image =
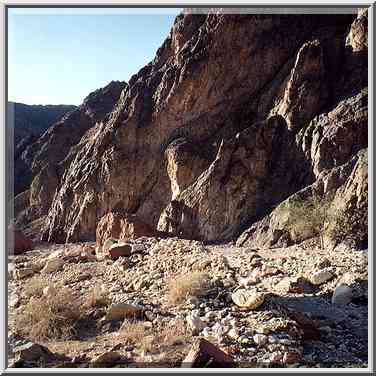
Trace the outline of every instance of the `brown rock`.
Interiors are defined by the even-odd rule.
[[[299,175],[301,159],[295,153],[294,140],[288,131],[286,124],[281,116],[274,116],[263,122],[255,124],[239,133],[232,139],[222,142],[215,160],[205,172],[201,174],[197,180],[177,196],[165,210],[162,214],[157,228],[163,231],[170,231],[171,227],[175,226],[171,232],[186,238],[200,239],[208,241],[231,239],[237,232],[242,223],[255,216],[269,206],[296,190],[300,180],[292,177]],[[265,185],[264,181],[273,180],[273,185]],[[281,161],[281,150],[287,151]],[[290,169],[284,170],[288,164]]]
[[[233,358],[227,354],[216,347],[216,346],[204,339],[198,339],[193,345],[190,351],[186,357],[183,361],[181,367],[194,368],[209,368],[232,367],[234,364]]]
[[[287,86],[283,100],[278,111],[286,120],[289,129],[297,130],[308,124],[311,119],[320,111],[327,101],[328,93],[328,86],[324,68],[323,53],[319,40],[313,40],[304,44],[298,52],[294,68],[293,68],[290,79]]]
[[[301,360],[301,356],[302,357],[300,353],[292,351],[291,351],[284,353],[283,358],[283,363],[288,364],[292,364],[297,363]]]
[[[16,229],[14,225],[9,225],[8,228],[8,233],[10,238],[9,240],[10,244],[14,243],[14,245],[13,249],[9,247],[9,254],[14,254],[18,255],[31,250],[33,249],[33,244],[31,240],[27,237],[19,230]]]
[[[309,283],[305,278],[301,277],[287,277],[283,279],[275,286],[275,291],[282,293],[299,293],[297,294],[303,293],[309,291],[310,288]]]
[[[128,214],[119,211],[117,212],[110,212],[103,217],[98,224],[96,232],[96,236],[97,246],[103,246],[106,240],[110,238],[113,238],[121,240],[130,240],[145,236],[156,236],[159,234],[149,226],[137,218],[137,216]]]
[[[130,244],[122,243],[115,243],[110,247],[108,251],[109,255],[112,260],[116,260],[120,257],[127,257],[131,255],[132,247]]]
[[[183,235],[191,236],[191,232],[197,232],[197,236],[207,240],[218,240],[231,238],[239,232],[239,226],[259,218],[273,206],[304,185],[309,171],[302,168],[287,135],[282,136],[269,121],[262,132],[250,128],[246,137],[241,132],[252,124],[260,125],[259,120],[267,118],[279,92],[283,93],[297,52],[304,43],[315,39],[314,33],[330,25],[338,34],[343,33],[354,19],[353,15],[244,15],[228,15],[217,9],[207,16],[183,14],[177,18],[170,35],[159,49],[154,60],[133,76],[116,100],[116,105],[108,106],[112,112],[104,111],[107,116],[86,118],[99,109],[103,92],[88,100],[76,115],[83,117],[86,130],[74,143],[68,142],[69,153],[59,153],[64,159],[59,166],[63,174],[50,209],[43,235],[45,240],[70,241],[94,239],[97,224],[104,215],[120,207],[129,213],[135,213],[141,221],[155,228],[173,196],[165,155],[166,148],[175,140],[183,138],[201,150],[214,150],[219,159],[207,168],[201,164],[202,158],[189,158],[178,168],[175,191],[180,191],[178,199],[184,213],[184,221],[178,220],[178,228],[183,223]],[[239,131],[242,145],[234,150],[231,145]],[[288,151],[293,155],[281,158],[281,150]],[[50,133],[50,138],[58,139],[55,127]],[[222,138],[226,145],[219,151]],[[209,205],[199,202],[203,200],[212,201]],[[223,205],[215,209],[214,201]],[[257,148],[254,148],[253,135],[256,139]],[[34,149],[42,150],[39,143]],[[183,191],[184,184],[191,184]],[[296,168],[290,162],[296,160]],[[68,124],[75,124],[72,118]],[[200,168],[207,169],[200,174]],[[189,189],[190,194],[182,196]],[[43,152],[43,160],[48,160]]]
[[[115,304],[110,307],[109,308],[105,317],[105,319],[109,321],[114,320],[122,320],[126,318],[140,318],[142,314],[142,308],[138,306],[132,305],[131,304],[119,303],[120,304]]]
[[[104,367],[102,368],[114,366],[119,363],[122,357],[120,353],[116,351],[107,351],[97,356],[90,361],[90,365],[93,367]]]

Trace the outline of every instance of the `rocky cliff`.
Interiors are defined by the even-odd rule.
[[[215,10],[206,15],[185,12],[177,17],[168,37],[158,50],[154,59],[126,83],[114,83],[92,95],[76,110],[47,132],[25,152],[23,159],[31,165],[34,179],[30,189],[30,204],[35,207],[42,206],[47,214],[43,236],[46,240],[60,242],[95,239],[96,226],[104,215],[119,210],[133,215],[151,227],[172,235],[208,241],[223,241],[235,239],[244,231],[239,240],[241,244],[255,245],[260,238],[257,234],[282,234],[283,230],[271,220],[276,207],[291,196],[315,186],[323,186],[319,193],[334,192],[339,200],[345,196],[349,202],[367,200],[366,173],[357,173],[358,159],[366,159],[367,139],[367,13],[363,10],[357,15],[231,15]]]

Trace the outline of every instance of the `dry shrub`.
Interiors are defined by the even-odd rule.
[[[148,327],[142,322],[125,320],[121,328],[119,335],[119,339],[125,343],[130,344],[146,352],[155,352],[167,350],[173,350],[173,347],[186,344],[188,337],[188,332],[184,321],[180,320],[157,327]]]
[[[111,301],[106,291],[100,286],[95,286],[89,293],[84,303],[84,307],[87,308],[94,308],[107,307],[111,302]]]
[[[286,225],[294,240],[301,241],[319,235],[321,248],[325,247],[323,238],[324,233],[331,219],[330,207],[331,201],[331,197],[321,197],[314,193],[313,195],[304,199],[300,198],[296,198],[284,203],[278,207],[279,215],[288,219]]]
[[[61,289],[55,294],[40,298],[36,298],[32,297],[15,319],[15,326],[18,333],[33,340],[60,339],[67,339],[75,335],[77,322],[81,317],[81,306],[79,302],[73,295],[71,291],[66,289]]]
[[[183,302],[189,297],[197,296],[196,297],[204,295],[208,287],[209,279],[206,273],[202,272],[193,272],[189,274],[184,274],[177,277],[171,280],[169,284],[169,301],[173,304],[178,304]]]
[[[28,298],[33,297],[41,297],[43,294],[43,290],[47,285],[46,281],[41,278],[41,277],[36,276],[32,278],[31,278],[25,286],[24,289],[25,294]]]
[[[187,342],[189,334],[185,322],[181,320],[176,321],[169,325],[165,325],[161,330],[155,337],[155,343],[158,345],[162,345],[167,348],[178,345],[183,345]]]
[[[120,329],[119,336],[124,343],[133,345],[138,347],[145,351],[150,351],[152,342],[152,333],[150,328],[147,328],[143,322],[141,322],[130,320],[125,320],[122,325]]]

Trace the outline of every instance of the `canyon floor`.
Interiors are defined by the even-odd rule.
[[[10,367],[180,367],[197,338],[204,338],[233,358],[235,367],[368,367],[368,272],[367,251],[360,251],[344,247],[330,251],[321,249],[314,240],[286,248],[254,250],[232,244],[206,245],[201,242],[172,238],[164,239],[143,237],[132,241],[132,254],[128,257],[99,260],[86,250],[94,249],[95,243],[55,244],[39,243],[34,250],[18,256],[9,256],[8,272],[9,280],[9,345],[8,354]],[[32,309],[47,309],[61,296],[68,297],[67,306],[80,310],[68,336],[50,336],[54,323],[45,311],[33,316]],[[132,319],[119,320],[113,313],[116,306],[139,309],[142,314]],[[348,290],[337,292],[337,305],[332,302],[333,291],[343,282],[349,287],[351,298],[347,299]],[[49,330],[34,330],[44,319]],[[196,284],[200,289],[188,289]]]

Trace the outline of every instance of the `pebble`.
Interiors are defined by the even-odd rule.
[[[252,291],[243,289],[240,289],[231,295],[233,301],[237,306],[251,309],[255,309],[259,307],[264,301],[265,295],[256,291]]]
[[[261,346],[265,345],[267,343],[268,339],[269,338],[265,335],[261,334],[255,334],[253,337],[253,341],[257,344]]]
[[[313,273],[310,277],[310,282],[315,285],[320,285],[328,281],[334,276],[332,272],[330,270],[326,269],[325,269]]]

